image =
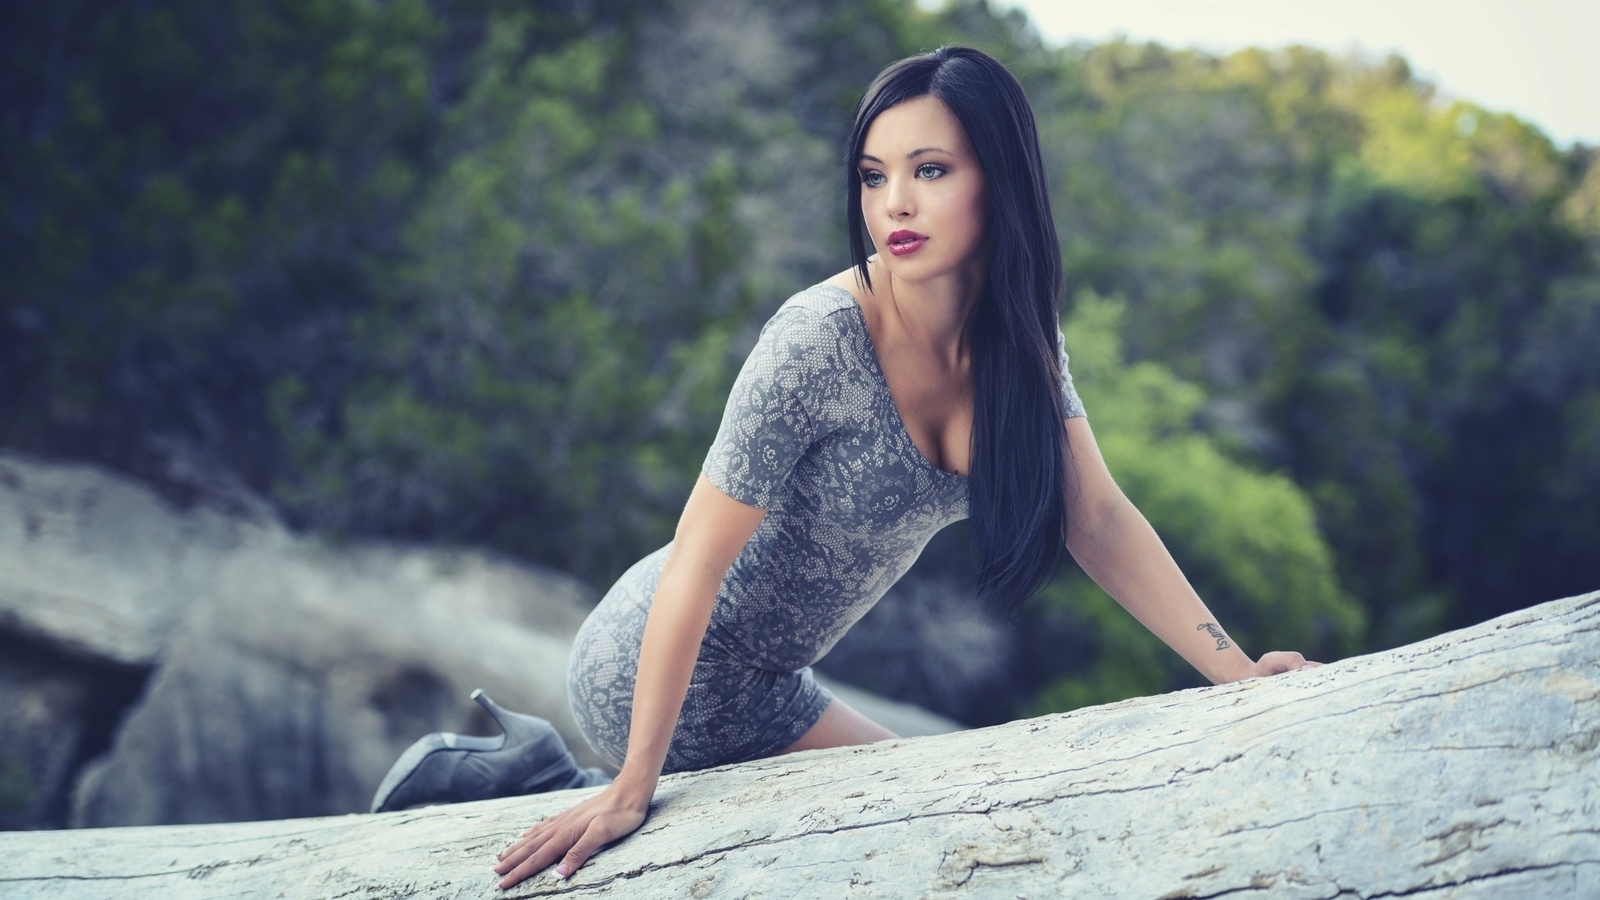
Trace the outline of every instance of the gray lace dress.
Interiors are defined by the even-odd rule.
[[[721,585],[666,760],[665,772],[699,769],[774,755],[800,738],[819,719],[832,697],[814,681],[810,669],[910,566],[935,532],[967,515],[967,480],[934,467],[916,449],[893,403],[859,307],[849,291],[818,284],[790,298],[768,322],[733,386],[717,436],[702,469],[710,482],[736,500],[769,511]],[[575,641],[568,674],[570,705],[585,736],[600,755],[619,767],[626,753],[640,642],[669,544],[630,567],[592,612]],[[1084,415],[1061,350],[1061,384],[1068,415]]]

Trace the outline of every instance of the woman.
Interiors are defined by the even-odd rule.
[[[643,824],[659,775],[790,752],[871,742],[894,736],[816,685],[808,668],[901,576],[937,529],[970,514],[980,593],[1010,604],[1026,599],[1054,569],[1063,545],[1112,596],[1212,681],[1218,683],[1309,666],[1297,653],[1270,653],[1254,663],[1228,640],[1143,517],[1119,491],[1103,462],[1069,377],[1057,319],[1063,279],[1033,117],[1020,85],[999,63],[973,48],[950,47],[892,64],[871,83],[857,107],[847,155],[852,268],[789,299],[769,322],[734,385],[718,434],[670,544],[630,569],[597,607],[575,642],[568,687],[584,735],[621,771],[601,793],[532,827],[503,853],[494,869],[505,888],[551,866],[564,879],[597,850]],[[553,784],[593,783],[567,762]],[[440,748],[431,744],[409,762],[412,770]],[[523,758],[507,767],[539,768]]]

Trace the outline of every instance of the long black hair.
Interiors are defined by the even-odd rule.
[[[991,249],[987,280],[969,326],[975,403],[969,490],[969,511],[979,593],[1010,610],[1028,597],[1056,571],[1067,530],[1067,450],[1057,353],[1062,267],[1033,113],[1021,85],[1000,62],[973,47],[949,46],[891,64],[868,86],[856,108],[846,151],[847,223],[853,263],[862,281],[871,288],[867,264],[870,242],[861,213],[861,181],[857,170],[868,128],[880,113],[902,102],[932,94],[957,118],[976,154],[986,180],[989,202],[984,234]]]

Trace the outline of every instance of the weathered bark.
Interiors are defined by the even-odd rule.
[[[1276,678],[1135,700],[974,731],[787,757],[666,778],[653,815],[637,835],[600,854],[567,884],[541,877],[510,894],[641,897],[854,897],[986,896],[1368,898],[1394,896],[1588,898],[1600,897],[1600,593],[1547,604],[1408,647]],[[237,824],[0,835],[0,895],[7,897],[493,897],[492,857],[520,828],[584,795],[574,792],[390,814]]]

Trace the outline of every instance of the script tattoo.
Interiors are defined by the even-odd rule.
[[[1216,642],[1215,650],[1219,651],[1229,648],[1231,645],[1225,634],[1215,623],[1208,622],[1199,625],[1196,630],[1201,630],[1206,631]]]

